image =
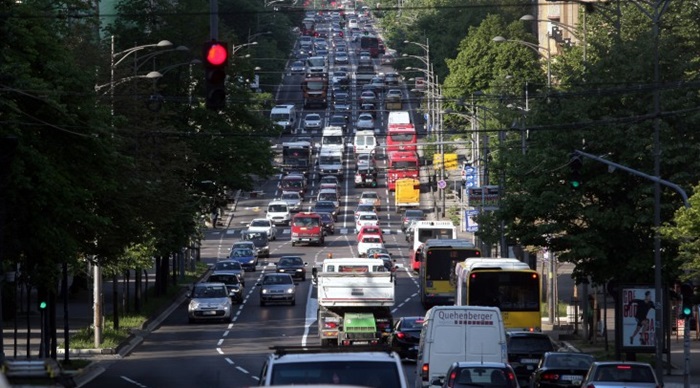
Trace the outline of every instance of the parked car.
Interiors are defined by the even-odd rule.
[[[445,388],[485,387],[502,388],[520,388],[515,378],[513,369],[507,363],[493,362],[477,362],[473,361],[467,362],[463,361],[453,363],[447,370],[443,379],[437,379],[431,382],[431,386],[439,386]]]
[[[260,297],[260,306],[264,306],[268,303],[272,302],[287,303],[293,306],[295,305],[295,300],[296,286],[291,275],[286,273],[266,273],[262,278],[260,282],[256,283],[256,286],[260,287],[259,295]]]
[[[507,341],[508,361],[515,371],[518,381],[525,385],[529,383],[530,377],[540,362],[545,353],[559,350],[559,346],[550,338],[548,334],[540,332],[516,331],[507,332]]]
[[[422,316],[409,316],[407,317],[402,317],[395,323],[388,341],[392,348],[396,349],[401,358],[406,359],[415,359],[417,355],[418,344],[424,321]]]
[[[581,387],[581,384],[586,377],[591,365],[595,361],[593,356],[584,353],[562,352],[547,352],[544,355],[537,368],[531,376],[529,388],[566,388]]]
[[[301,257],[297,256],[282,256],[276,264],[276,273],[285,273],[289,274],[294,278],[298,278],[302,281],[306,281],[306,267],[309,263],[304,262]]]
[[[581,384],[582,387],[609,388],[631,387],[638,388],[657,388],[661,386],[653,368],[650,364],[639,362],[603,361],[599,362],[595,362],[591,365],[586,378]]]
[[[208,282],[195,284],[187,295],[189,299],[188,310],[188,320],[190,324],[200,320],[217,320],[225,322],[230,321],[232,317],[232,305],[225,283],[211,283]]]

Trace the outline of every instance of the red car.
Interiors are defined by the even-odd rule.
[[[383,238],[383,234],[381,228],[377,226],[371,225],[364,225],[366,226],[362,226],[358,232],[357,237],[357,242],[361,241],[364,236],[370,235],[377,236],[384,242]]]

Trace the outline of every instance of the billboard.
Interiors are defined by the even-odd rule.
[[[656,296],[654,286],[636,285],[631,286],[623,286],[620,288],[621,316],[621,346],[623,351],[645,351],[654,352],[656,345],[656,334],[655,309],[663,307],[655,305]]]

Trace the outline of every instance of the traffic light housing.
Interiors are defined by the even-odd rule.
[[[226,69],[229,58],[229,52],[227,43],[213,40],[204,44],[203,49],[203,61],[205,69],[205,102],[207,109],[216,110],[220,110],[224,108],[226,104],[226,90],[225,86],[226,76]]]
[[[572,189],[579,189],[582,185],[581,169],[582,165],[581,157],[575,154],[571,154],[569,165],[570,167],[569,180],[569,184]]]
[[[692,318],[693,300],[694,295],[693,288],[690,284],[686,283],[681,285],[681,294],[682,298],[681,309],[679,313],[679,318]]]

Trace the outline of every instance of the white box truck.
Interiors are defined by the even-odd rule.
[[[508,363],[506,335],[503,320],[499,309],[495,307],[471,306],[436,306],[427,311],[418,347],[415,384],[415,388],[421,388],[429,386],[431,381],[444,377],[451,364],[458,361],[493,362]]]

